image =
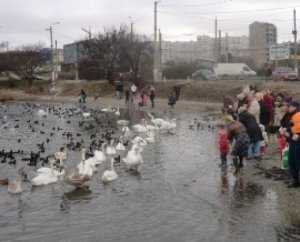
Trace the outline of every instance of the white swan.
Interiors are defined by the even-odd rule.
[[[147,114],[150,118],[152,123],[156,126],[158,127],[162,126],[165,122],[165,120],[160,118],[154,118],[154,117],[151,113],[147,113]]]
[[[82,149],[81,156],[82,154],[82,159],[80,163],[77,166],[79,176],[80,175],[89,176],[87,177],[92,177],[93,174],[96,169],[93,158],[88,159],[86,160],[85,154],[86,150],[84,149]]]
[[[62,162],[67,160],[67,149],[68,148],[65,147],[61,148],[61,150],[57,152],[55,152],[54,156],[56,160],[60,160]]]
[[[155,141],[155,135],[154,131],[148,131],[146,135],[145,140],[149,143],[154,143]]]
[[[37,113],[38,115],[39,116],[44,117],[48,115],[48,114],[45,110],[41,109],[39,109]]]
[[[140,165],[144,163],[143,158],[141,154],[142,150],[140,146],[137,144],[132,147],[132,148],[128,153],[126,157],[123,160],[123,161],[127,166],[129,170],[133,170],[137,172],[140,172]]]
[[[177,128],[176,119],[169,120],[169,121],[159,118],[154,118],[153,114],[147,113],[151,120],[151,121],[155,126],[156,127],[161,130],[172,130],[176,128],[176,126]]]
[[[96,150],[94,151],[95,165],[99,165],[103,163],[106,159],[105,150],[106,143],[103,143],[100,151],[98,150]]]
[[[39,172],[38,175],[31,180],[31,184],[34,186],[39,186],[46,185],[50,184],[55,183],[59,180],[59,178],[65,174],[65,171],[63,170],[59,171],[55,169],[54,169],[53,165],[51,165],[51,169],[45,169]],[[62,162],[61,160],[61,164],[62,166]]]
[[[141,137],[140,136],[136,136],[131,142],[133,143],[131,144],[142,146],[140,147],[145,146],[147,145],[147,141]]]
[[[110,143],[111,144],[107,146],[106,150],[106,154],[110,156],[112,156],[116,154],[117,153],[115,148],[114,145],[114,140],[112,139]]]
[[[117,123],[119,126],[128,126],[129,125],[129,121],[127,120],[118,120]]]
[[[161,129],[169,131],[171,131],[175,129],[176,129],[177,125],[176,123],[176,119],[173,119],[169,121],[165,121],[165,122],[161,127]]]
[[[102,112],[113,112],[113,109],[110,107],[106,108],[101,109]]]
[[[122,128],[122,136],[126,139],[131,137],[132,135],[132,133],[130,129],[128,129],[130,128],[126,126]]]
[[[110,169],[105,170],[101,178],[102,182],[104,183],[108,183],[113,181],[117,179],[118,177],[118,175],[114,169],[114,159],[115,158],[111,157],[111,162],[110,160],[111,165]]]
[[[91,113],[87,112],[83,112],[82,114],[84,118],[89,118],[91,115]]]
[[[115,110],[115,115],[118,116],[120,116],[120,109],[118,105],[116,112]]]
[[[136,124],[132,126],[132,129],[137,132],[139,133],[143,133],[147,132],[148,128],[147,130],[146,124],[146,120],[144,119],[142,119],[141,124]]]
[[[121,136],[117,145],[116,146],[116,150],[119,151],[125,151],[126,149],[126,148],[123,143],[123,137]]]

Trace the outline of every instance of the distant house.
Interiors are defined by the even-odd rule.
[[[247,77],[256,76],[257,73],[250,68],[249,66],[244,63],[217,63],[214,68],[214,72],[218,78],[218,79],[223,78],[234,78],[234,79]]]
[[[80,41],[69,44],[64,45],[63,49],[64,63],[65,64],[74,64],[78,63],[85,58],[86,58],[87,54],[87,50],[85,45],[88,40],[82,40],[84,41]]]

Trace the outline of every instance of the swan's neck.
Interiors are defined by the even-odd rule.
[[[113,172],[114,168],[114,158],[111,158],[111,169]]]

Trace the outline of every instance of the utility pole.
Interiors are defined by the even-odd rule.
[[[222,60],[222,33],[220,29],[219,31],[218,46],[218,61],[221,62]]]
[[[215,19],[215,34],[214,49],[214,58],[216,63],[218,63],[218,25],[217,16]]]
[[[160,80],[159,73],[158,63],[159,61],[158,49],[157,36],[157,11],[158,1],[155,1],[154,4],[154,59],[153,74],[154,82],[158,82]]]
[[[159,73],[162,73],[162,36],[160,28],[159,31]]]
[[[56,39],[55,41],[55,45],[54,60],[54,77],[56,81],[58,77],[58,43]]]
[[[82,31],[88,34],[89,41],[91,38],[92,40],[92,35],[91,28],[90,25],[88,30],[84,28],[81,28]]]
[[[294,28],[292,34],[293,32],[294,38],[294,56],[295,66],[295,70],[297,73],[298,75],[298,67],[297,54],[298,50],[297,41],[297,32],[296,17],[296,10],[295,8],[293,12],[294,22]]]
[[[49,31],[50,35],[50,39],[51,53],[51,79],[52,89],[55,89],[55,85],[56,85],[55,81],[54,66],[54,61],[53,40],[53,25],[55,25],[59,24],[59,22],[55,22],[55,23],[50,24],[50,27],[45,31]]]
[[[133,40],[134,28],[134,24],[132,21],[130,24],[130,33],[131,43]]]
[[[50,40],[51,56],[51,76],[52,88],[56,87],[55,86],[54,70],[53,52],[53,29],[51,24],[49,28],[50,29],[45,29],[49,31],[50,35]]]
[[[226,33],[225,38],[225,48],[226,58],[226,62],[229,63],[229,38],[228,33]]]

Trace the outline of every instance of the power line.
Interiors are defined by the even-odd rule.
[[[173,14],[175,15],[182,14],[193,16],[206,15],[214,15],[231,14],[235,14],[253,12],[258,12],[273,11],[277,11],[290,9],[299,8],[300,6],[300,5],[296,5],[296,6],[283,7],[263,9],[251,9],[245,10],[247,9],[233,11],[229,11],[211,12],[182,12],[180,9],[180,12],[178,12],[179,10],[175,12],[173,11],[159,11],[160,13]]]
[[[201,7],[210,6],[224,4],[232,1],[230,0],[223,0],[225,1],[220,2],[222,1],[215,2],[204,4],[161,4],[162,7],[173,7],[171,6],[176,7],[174,6],[179,7]]]

